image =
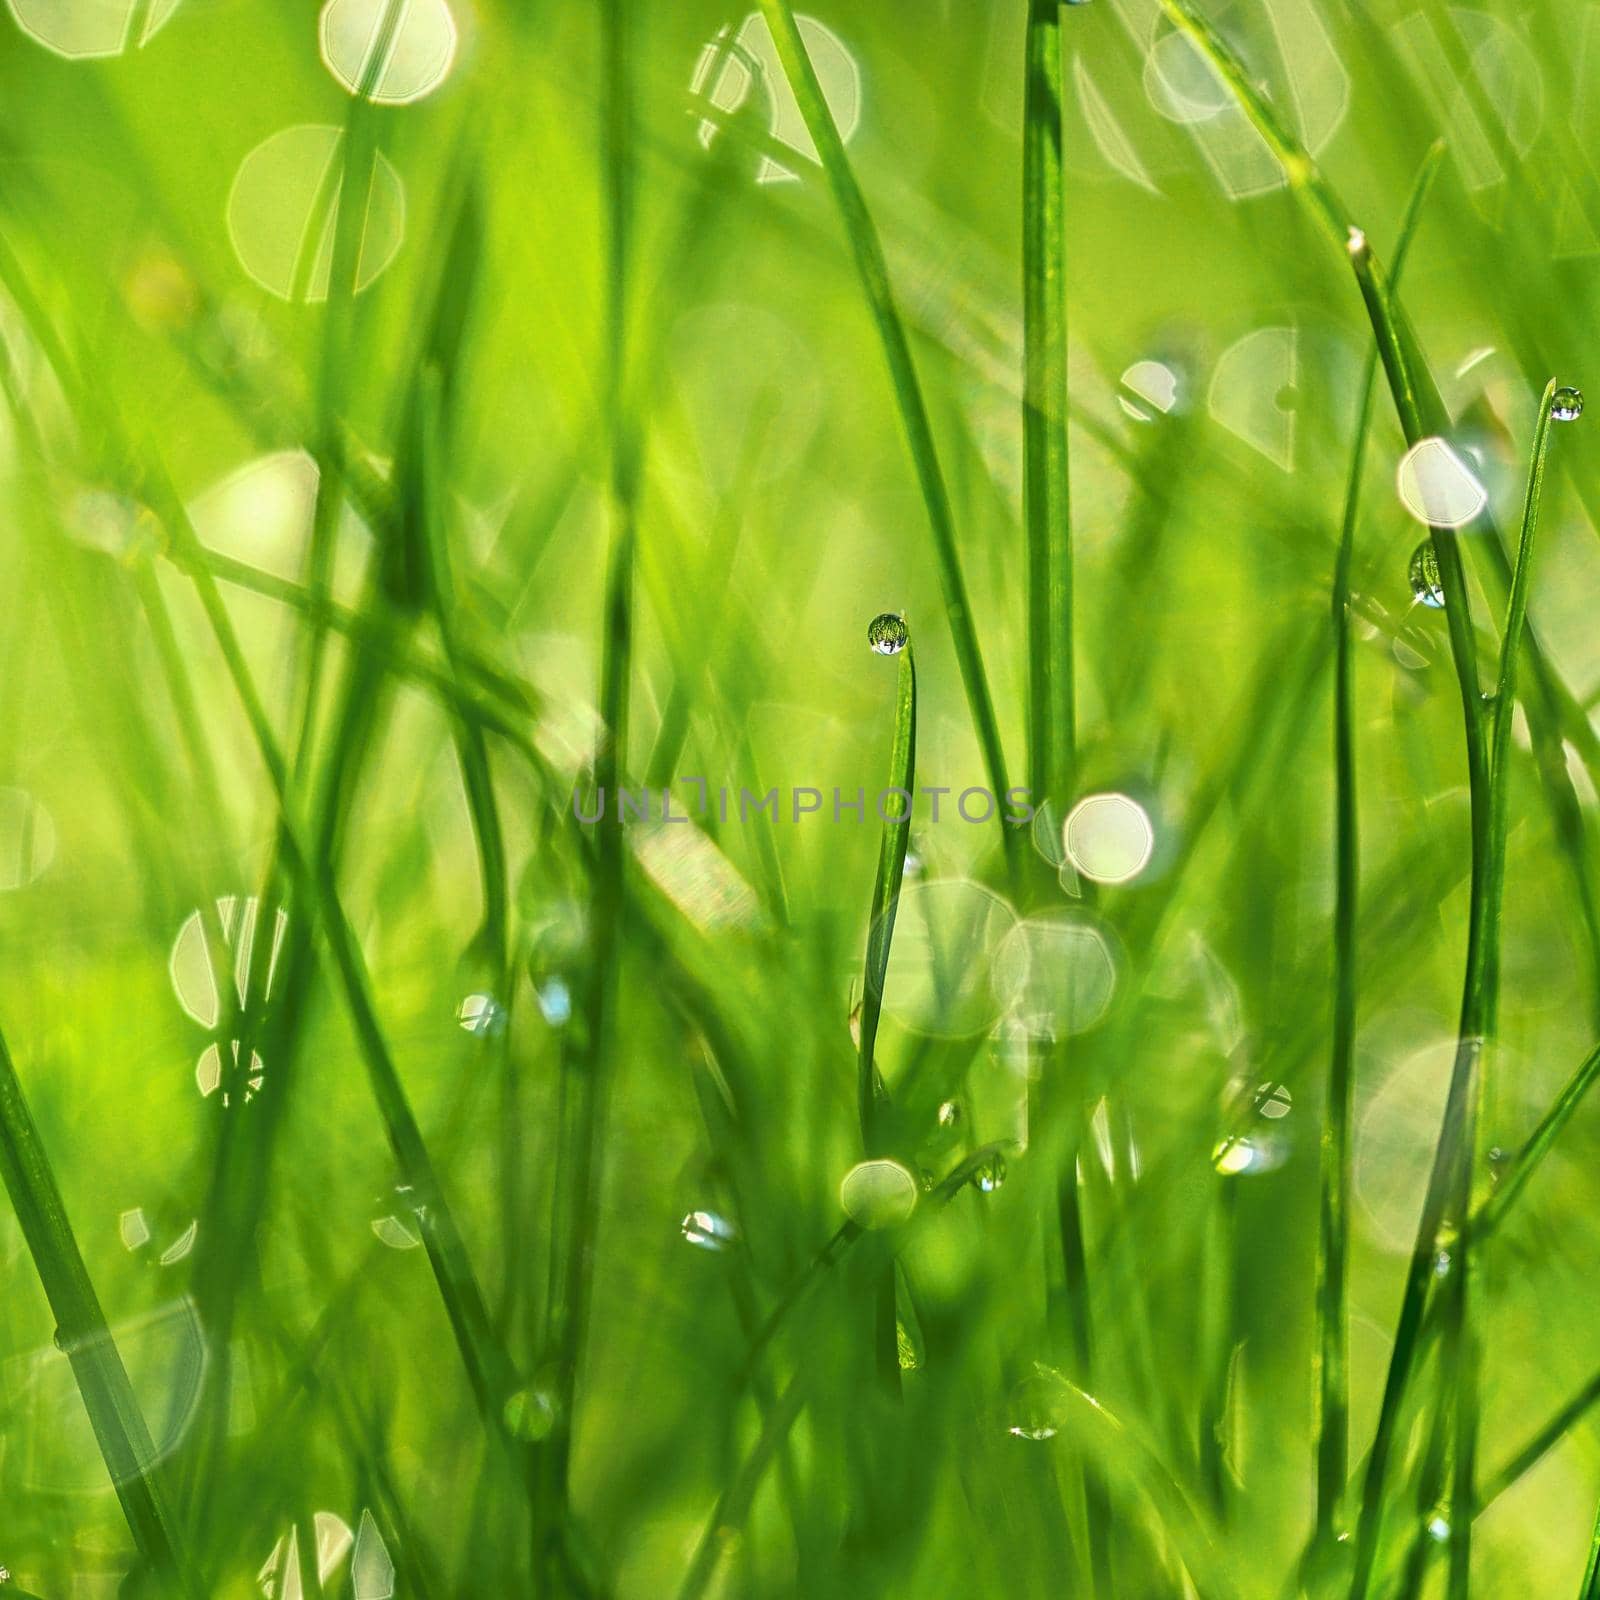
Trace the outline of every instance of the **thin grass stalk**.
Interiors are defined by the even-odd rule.
[[[1067,432],[1068,403],[1060,0],[1029,0],[1025,53],[1022,222],[1024,382],[1023,409],[1024,517],[1028,570],[1029,778],[1034,803],[1064,802],[1070,790],[1076,738],[1069,466]]]
[[[634,173],[633,120],[632,0],[605,0],[599,13],[603,67],[602,120],[604,261],[604,419],[609,443],[611,540],[604,600],[600,696],[601,740],[595,764],[596,785],[614,798],[626,768],[633,641],[638,446],[628,417],[627,334]],[[565,1537],[571,1501],[573,1411],[593,1289],[609,1083],[613,1071],[625,895],[626,842],[619,801],[614,816],[599,826],[590,907],[591,938],[585,1007],[586,1036],[582,1063],[563,1063],[573,1099],[569,1159],[570,1230],[551,1328],[558,1350],[560,1400],[553,1454],[549,1531],[563,1560],[572,1559]]]
[[[1335,639],[1334,700],[1335,827],[1334,996],[1331,1060],[1321,1139],[1320,1222],[1317,1298],[1319,1331],[1317,1369],[1315,1541],[1327,1545],[1335,1538],[1349,1469],[1348,1317],[1349,1227],[1357,969],[1356,926],[1359,889],[1359,822],[1357,810],[1354,657],[1350,625],[1351,571],[1373,409],[1378,352],[1374,346],[1365,363],[1332,592],[1332,617]],[[1436,146],[1422,164],[1403,218],[1394,257],[1394,279],[1397,284],[1443,149]]]
[[[914,793],[917,697],[914,650],[908,643],[900,654],[889,778],[890,812],[883,819],[870,911],[860,1018],[857,1084],[857,1109],[863,1149],[868,1158],[879,1154],[882,1146],[880,1106],[882,1091],[875,1050],[910,829],[911,798]],[[879,1280],[875,1314],[874,1361],[879,1381],[886,1391],[898,1396],[900,1387],[893,1260],[888,1261]]]
[[[4,1040],[0,1036],[0,1172],[57,1325],[56,1342],[67,1357],[123,1514],[140,1555],[175,1593],[196,1600],[206,1592],[186,1555],[156,1464],[156,1449],[79,1249],[57,1182]]]
[[[1472,1024],[1486,1042],[1493,1037],[1498,1021],[1501,924],[1509,802],[1508,771],[1512,724],[1556,383],[1552,378],[1542,394],[1531,452],[1520,537],[1502,643],[1492,719],[1487,857],[1482,886],[1480,965],[1475,974],[1469,967],[1469,993],[1463,1003],[1463,1032]],[[1478,1373],[1482,1344],[1472,1312],[1473,1237],[1469,1226],[1480,1104],[1471,1107],[1471,1141],[1468,1145],[1455,1209],[1460,1221],[1459,1272],[1453,1290],[1460,1303],[1461,1362],[1457,1374],[1455,1433],[1451,1486],[1449,1600],[1468,1600],[1478,1427]],[[1481,1075],[1475,1083],[1480,1102],[1482,1094]]]
[[[781,64],[831,187],[883,349],[909,450],[929,520],[947,621],[989,782],[997,797],[996,812],[1006,857],[1014,872],[1020,865],[1021,842],[1015,830],[1006,825],[1000,800],[1008,790],[1004,752],[959,556],[954,517],[925,402],[903,322],[891,286],[881,242],[799,31],[790,0],[759,0]]]

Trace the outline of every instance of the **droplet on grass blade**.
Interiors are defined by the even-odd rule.
[[[1578,389],[1568,386],[1563,386],[1555,391],[1552,397],[1550,413],[1553,420],[1564,423],[1576,420],[1582,413],[1584,405],[1584,397]]]
[[[1042,1442],[1054,1437],[1065,1423],[1070,1402],[1070,1389],[1065,1379],[1050,1367],[1035,1362],[1034,1371],[1016,1386],[1010,1398],[1009,1407],[1012,1420],[1007,1429],[1013,1436],[1035,1442]]]
[[[884,613],[874,618],[869,625],[867,633],[869,645],[873,652],[884,655],[896,655],[903,651],[909,639],[909,630],[902,614]]]
[[[320,16],[319,31],[322,60],[336,79],[352,94],[359,94],[370,83],[366,98],[375,103],[395,105],[415,102],[441,85],[453,65],[457,46],[457,28],[446,0],[402,0],[383,62],[374,59],[380,44],[391,0],[328,0]]]
[[[1446,603],[1436,549],[1431,537],[1422,541],[1413,552],[1409,562],[1408,579],[1417,602],[1432,609],[1443,609]]]
[[[1003,1155],[996,1151],[973,1170],[970,1181],[973,1187],[982,1193],[988,1194],[996,1192],[1004,1185],[1007,1175],[1007,1165]]]
[[[558,1406],[552,1387],[540,1381],[513,1394],[504,1407],[503,1420],[507,1431],[513,1438],[527,1442],[537,1442],[548,1437],[554,1429],[558,1414]]]
[[[938,1124],[941,1128],[952,1129],[958,1126],[962,1120],[962,1109],[958,1101],[950,1100],[941,1104],[938,1110],[937,1117]]]
[[[546,1023],[553,1027],[564,1026],[572,1017],[572,999],[569,987],[565,980],[557,976],[548,979],[536,989],[536,998],[539,1009]]]
[[[463,999],[457,1009],[457,1019],[462,1029],[477,1037],[497,1036],[505,1027],[506,1015],[504,1009],[494,997],[485,993],[471,993]]]
[[[847,1215],[861,1227],[871,1230],[895,1226],[907,1220],[917,1204],[919,1189],[915,1176],[899,1162],[887,1159],[873,1159],[856,1164],[845,1176],[840,1184],[840,1202]]]
[[[737,1239],[737,1230],[734,1225],[716,1213],[700,1210],[687,1214],[680,1225],[683,1237],[690,1244],[705,1250],[718,1253],[727,1251]]]

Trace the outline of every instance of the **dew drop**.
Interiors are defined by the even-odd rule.
[[[1004,1157],[996,1152],[974,1169],[970,1181],[974,1188],[983,1193],[993,1193],[1002,1187],[1006,1179],[1007,1171]]]
[[[540,1012],[547,1024],[553,1027],[564,1026],[572,1017],[572,999],[569,986],[563,978],[557,976],[547,979],[536,991],[536,997]]]
[[[950,1100],[940,1105],[937,1115],[938,1124],[941,1128],[952,1129],[958,1126],[962,1120],[962,1109],[958,1101]]]
[[[869,625],[867,635],[870,648],[876,653],[884,655],[897,655],[904,649],[909,639],[909,631],[902,614],[884,613],[874,618]]]
[[[1442,609],[1446,604],[1436,550],[1431,538],[1422,541],[1415,549],[1410,559],[1408,574],[1410,586],[1417,601],[1423,605],[1435,609]]]
[[[1430,1538],[1439,1543],[1447,1543],[1451,1535],[1450,1525],[1444,1517],[1436,1515],[1427,1523],[1427,1532]]]
[[[707,1251],[722,1252],[728,1250],[737,1238],[737,1230],[732,1223],[713,1212],[698,1210],[685,1216],[680,1226],[683,1237],[690,1244]]]
[[[1011,1422],[1007,1430],[1015,1437],[1037,1442],[1047,1441],[1058,1433],[1065,1420],[1070,1390],[1061,1375],[1043,1364],[1035,1364],[1033,1372],[1018,1385],[1010,1397]]]
[[[505,1011],[493,997],[484,993],[474,993],[466,996],[459,1005],[456,1018],[463,1030],[477,1037],[492,1036],[502,1031],[505,1024]]]
[[[551,1389],[543,1384],[535,1384],[518,1391],[505,1403],[503,1419],[506,1430],[513,1438],[527,1442],[537,1442],[548,1438],[554,1429],[557,1416],[557,1404]]]
[[[1584,405],[1584,398],[1580,390],[1569,386],[1563,386],[1555,391],[1552,397],[1550,412],[1552,420],[1559,422],[1570,422],[1576,420],[1582,413]]]
[[[1436,1257],[1434,1267],[1436,1276],[1443,1277],[1449,1273],[1452,1265],[1452,1256],[1448,1250],[1440,1250]]]

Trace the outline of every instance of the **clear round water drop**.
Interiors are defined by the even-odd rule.
[[[1415,549],[1410,559],[1408,574],[1410,586],[1417,601],[1423,605],[1435,609],[1442,609],[1446,604],[1436,549],[1431,538],[1422,541]]]
[[[687,1214],[680,1225],[683,1237],[690,1244],[707,1251],[722,1252],[730,1248],[737,1238],[737,1230],[732,1223],[713,1212],[699,1210]]]
[[[884,613],[875,617],[869,625],[867,634],[869,645],[873,652],[884,655],[897,655],[904,649],[909,640],[909,631],[903,616],[895,613]]]
[[[970,1181],[974,1188],[983,1193],[993,1193],[1002,1187],[1006,1179],[1007,1171],[1004,1157],[997,1151],[973,1170]]]
[[[527,1442],[537,1442],[549,1437],[554,1428],[557,1416],[557,1404],[552,1390],[544,1384],[535,1384],[518,1391],[506,1402],[503,1413],[504,1426],[511,1437]]]
[[[1061,1375],[1050,1367],[1036,1362],[1033,1372],[1018,1385],[1010,1397],[1009,1407],[1012,1419],[1007,1430],[1015,1437],[1036,1442],[1047,1441],[1057,1434],[1066,1421],[1071,1389]]]
[[[1550,414],[1553,421],[1568,422],[1575,421],[1583,413],[1584,399],[1582,392],[1574,387],[1564,386],[1555,391],[1551,400]]]

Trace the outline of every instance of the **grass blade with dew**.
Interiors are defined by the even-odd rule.
[[[1477,677],[1474,638],[1464,571],[1455,530],[1436,526],[1431,533],[1440,571],[1453,658],[1462,702],[1471,813],[1472,870],[1467,957],[1457,1051],[1443,1120],[1406,1281],[1389,1369],[1362,1495],[1351,1600],[1365,1600],[1375,1561],[1397,1419],[1417,1354],[1424,1305],[1433,1279],[1438,1236],[1453,1213],[1459,1225],[1466,1217],[1485,1022],[1493,1020],[1485,976],[1490,854],[1490,775],[1483,700]],[[1362,231],[1303,147],[1284,127],[1235,54],[1185,0],[1159,0],[1167,16],[1199,48],[1277,158],[1292,189],[1304,196],[1328,238],[1345,252],[1360,287],[1407,443],[1413,445],[1446,429],[1448,416],[1411,328]]]
[[[1025,52],[1022,225],[1024,381],[1023,404],[1024,519],[1027,544],[1029,701],[1028,708],[1029,779],[1034,802],[1063,804],[1070,789],[1076,738],[1070,485],[1067,428],[1067,324],[1064,213],[1061,16],[1059,0],[1029,0]]]
[[[1356,994],[1356,924],[1359,881],[1359,821],[1357,813],[1354,664],[1350,623],[1351,568],[1371,423],[1378,356],[1375,346],[1367,358],[1360,382],[1360,400],[1332,592],[1332,618],[1335,636],[1334,721],[1335,813],[1334,1009],[1332,1051],[1321,1141],[1320,1242],[1317,1299],[1319,1327],[1316,1426],[1316,1542],[1326,1545],[1338,1535],[1337,1523],[1348,1475],[1349,1427],[1348,1319],[1349,1229]],[[1397,283],[1426,199],[1438,170],[1442,147],[1433,147],[1419,172],[1403,217],[1394,256],[1394,276]]]
[[[831,186],[881,342],[904,431],[931,528],[946,613],[956,657],[991,788],[997,796],[996,811],[1007,861],[1016,869],[1022,845],[1015,831],[1006,826],[998,799],[1008,790],[1004,751],[958,551],[953,509],[934,441],[927,406],[888,274],[881,242],[800,32],[789,0],[759,0],[782,67]]]
[[[156,1464],[156,1450],[71,1227],[62,1196],[4,1039],[0,1036],[0,1172],[57,1325],[56,1343],[67,1357],[109,1475],[140,1555],[176,1594],[198,1600],[205,1590],[189,1566]]]
[[[881,1154],[879,1103],[883,1090],[875,1054],[882,1002],[910,832],[910,796],[914,794],[917,698],[914,649],[908,642],[900,652],[888,790],[893,797],[889,814],[884,817],[872,895],[861,1006],[857,1085],[857,1108],[864,1155],[870,1158]],[[894,1269],[892,1260],[885,1265],[876,1312],[874,1355],[879,1378],[887,1391],[898,1395],[900,1384],[895,1307]]]
[[[1468,992],[1463,1001],[1463,1034],[1470,1026],[1476,1039],[1492,1039],[1498,1023],[1501,928],[1509,802],[1508,771],[1512,724],[1556,385],[1552,378],[1541,396],[1531,451],[1519,542],[1503,636],[1491,724],[1487,858],[1482,876],[1478,917],[1483,929],[1476,972],[1469,965]],[[1472,1234],[1470,1224],[1474,1170],[1480,1168],[1473,1142],[1467,1144],[1457,1203],[1459,1271],[1450,1281],[1459,1306],[1461,1344],[1451,1484],[1450,1600],[1468,1600],[1478,1423],[1478,1369],[1481,1349],[1471,1313]],[[1471,1106],[1468,1139],[1475,1142],[1481,1122],[1482,1074],[1475,1078],[1479,1103]]]

